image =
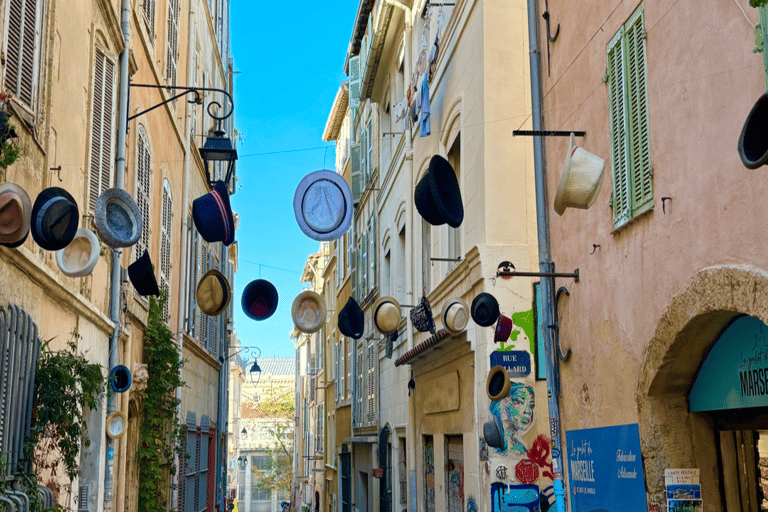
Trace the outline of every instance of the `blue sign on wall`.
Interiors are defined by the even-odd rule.
[[[603,510],[607,512],[647,512],[647,505],[639,436],[639,429],[637,424],[567,431],[566,435],[570,489],[573,512],[591,512],[597,510]]]
[[[491,367],[500,365],[506,368],[510,378],[527,377],[531,372],[531,361],[530,354],[526,351],[495,351],[491,353],[490,359]]]

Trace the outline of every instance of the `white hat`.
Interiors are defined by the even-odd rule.
[[[562,215],[567,207],[587,209],[595,202],[602,186],[604,175],[604,160],[580,147],[574,145],[574,134],[571,132],[569,147],[562,170],[554,202],[554,208],[557,214]]]
[[[327,309],[324,299],[317,293],[311,290],[304,290],[294,299],[291,309],[291,315],[296,328],[300,331],[306,333],[313,333],[318,331],[326,321],[327,313]]]
[[[465,301],[458,297],[454,297],[446,300],[443,304],[443,308],[440,317],[442,321],[444,328],[452,334],[457,334],[461,332],[465,329],[470,317],[469,306]]]
[[[120,439],[127,431],[127,427],[128,419],[126,414],[121,411],[115,411],[109,415],[106,422],[106,434],[112,439]]]
[[[97,264],[100,253],[100,245],[96,236],[91,230],[79,227],[73,240],[64,248],[56,251],[56,260],[59,267],[64,274],[70,277],[81,277],[89,275]]]
[[[382,334],[387,335],[391,334],[397,331],[401,320],[401,307],[398,301],[392,297],[381,297],[374,303],[373,312],[373,320],[375,328]]]

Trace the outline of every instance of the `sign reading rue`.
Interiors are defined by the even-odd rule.
[[[500,365],[506,368],[510,378],[516,378],[527,377],[531,372],[531,361],[530,354],[526,351],[513,351],[495,351],[491,353],[490,359],[491,367]]]

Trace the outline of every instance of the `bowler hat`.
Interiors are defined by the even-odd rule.
[[[18,243],[27,237],[30,227],[32,204],[29,196],[23,188],[13,183],[8,182],[0,184],[0,244],[6,245]]]
[[[373,322],[375,327],[381,334],[388,335],[397,331],[401,320],[401,307],[398,301],[392,297],[381,297],[374,303],[373,310]]]
[[[744,166],[750,169],[755,169],[767,163],[768,161],[768,91],[761,95],[753,106],[746,119],[741,132],[738,142],[738,152]]]
[[[498,423],[498,421],[495,417],[491,420],[483,424],[483,437],[488,446],[495,448],[503,448],[503,442],[502,431]]]
[[[216,316],[222,313],[228,306],[232,295],[230,285],[225,276],[218,270],[212,269],[203,276],[198,284],[196,291],[196,297],[197,303],[203,313],[210,316]]]
[[[327,313],[327,309],[324,298],[317,293],[311,290],[304,290],[297,295],[292,304],[291,310],[291,314],[294,324],[299,331],[306,333],[313,333],[318,331],[326,321]]]
[[[436,328],[429,301],[426,296],[422,296],[419,304],[411,309],[410,316],[413,327],[420,332],[429,332],[434,334],[436,332]]]
[[[339,313],[337,322],[340,332],[346,336],[354,339],[358,339],[362,337],[364,332],[364,313],[354,298],[350,297],[345,305]]]
[[[277,309],[278,301],[278,292],[272,283],[266,280],[258,279],[249,283],[244,289],[241,302],[245,315],[252,319],[260,321],[271,317]]]
[[[141,235],[143,227],[142,215],[135,201],[126,191],[119,188],[111,188],[106,190],[98,197],[94,213],[94,219],[97,231],[101,239],[107,246],[115,248],[127,247],[136,243]]]
[[[128,268],[128,274],[131,282],[137,292],[142,296],[159,296],[160,292],[148,252],[145,250],[142,256],[133,262]]]
[[[67,247],[56,251],[56,258],[58,266],[64,274],[70,277],[81,277],[89,275],[93,270],[97,264],[100,253],[100,245],[96,236],[91,230],[84,228],[79,228],[76,233],[75,237]]]
[[[194,200],[192,208],[192,216],[196,227],[202,238],[208,242],[223,242],[226,247],[234,241],[235,233],[234,219],[230,204],[229,196],[226,184],[222,181],[218,181],[211,192]]]
[[[498,302],[491,294],[484,292],[479,294],[473,299],[471,307],[471,315],[475,323],[483,327],[488,327],[492,325],[497,321],[500,314]]]
[[[132,378],[130,370],[125,365],[117,365],[111,369],[109,382],[112,390],[118,393],[122,393],[128,390],[131,386]]]
[[[498,401],[508,396],[511,389],[511,383],[506,367],[499,365],[492,367],[487,378],[486,389],[488,397],[493,401]]]
[[[469,306],[465,301],[457,297],[447,299],[444,303],[440,317],[443,325],[446,330],[453,334],[457,334],[463,331],[466,327],[469,317]]]
[[[554,201],[554,208],[557,214],[562,215],[567,207],[587,209],[594,203],[600,192],[604,176],[604,160],[580,147],[574,145],[574,134],[571,133],[569,146],[563,166]]]
[[[318,241],[326,241],[338,239],[348,230],[351,224],[353,209],[353,200],[350,187],[346,180],[339,173],[329,170],[319,170],[306,175],[299,184],[294,195],[293,205],[295,217],[302,232],[309,237]]]
[[[495,329],[494,340],[496,342],[506,342],[509,338],[512,331],[513,322],[510,318],[500,314],[497,321]]]
[[[434,155],[431,159],[428,170],[416,186],[414,197],[414,201],[419,214],[429,223],[433,225],[447,224],[452,227],[456,228],[460,226],[463,220],[464,212],[459,184],[454,170],[446,159],[438,155]]]
[[[32,209],[30,229],[34,240],[42,248],[49,251],[56,251],[64,248],[72,241],[76,234],[79,220],[79,211],[75,200],[66,190],[56,187],[50,187],[42,191],[37,197]]]

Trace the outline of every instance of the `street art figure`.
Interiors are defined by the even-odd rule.
[[[501,454],[515,454],[526,455],[527,448],[520,437],[534,425],[534,391],[532,387],[523,383],[512,382],[510,391],[507,397],[499,401],[491,401],[490,412],[499,420],[503,430],[503,447],[494,449]]]

